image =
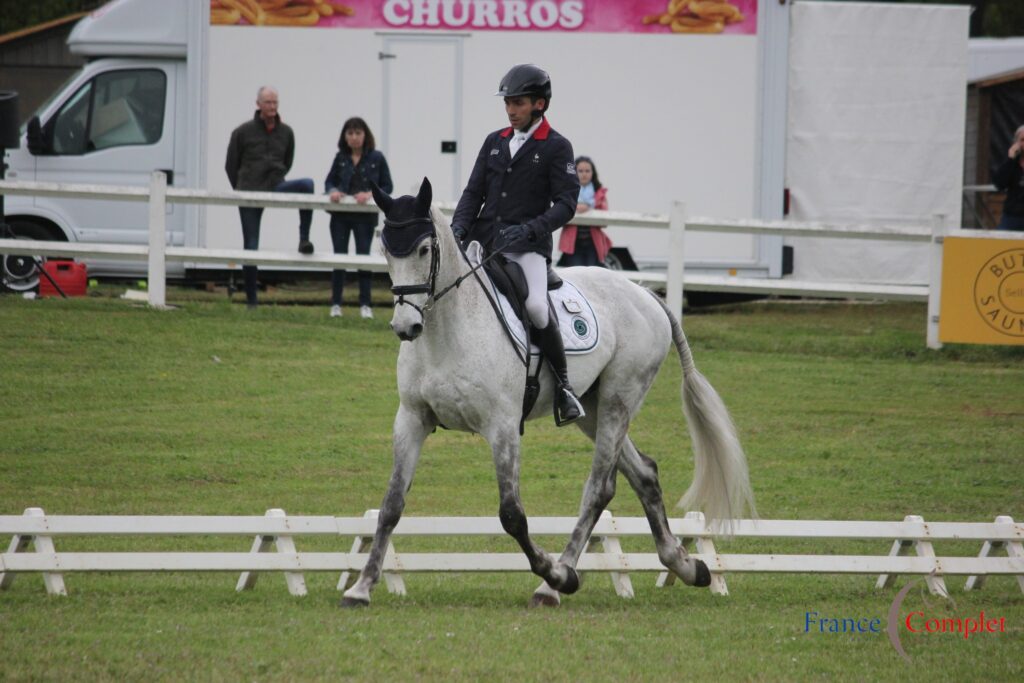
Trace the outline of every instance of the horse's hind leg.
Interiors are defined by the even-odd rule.
[[[670,531],[658,477],[658,470],[655,461],[639,452],[627,435],[623,440],[616,468],[623,473],[640,499],[653,532],[661,562],[689,585],[705,586],[710,584],[710,573],[704,563],[689,557],[685,549]],[[535,591],[531,601],[531,606],[558,606],[561,600],[557,591],[542,583]],[[576,424],[592,440],[596,440],[597,432],[596,405],[585,404],[587,416]]]
[[[600,515],[614,496],[616,481],[616,460],[629,423],[629,410],[619,396],[613,395],[601,398],[596,410],[593,405],[585,405],[586,417],[581,421],[580,428],[595,441],[595,453],[590,475],[585,485],[581,503],[579,518],[559,562],[575,574],[575,567]],[[559,601],[558,596],[542,586],[534,594],[530,605],[556,605]],[[564,593],[575,592],[554,586]]]
[[[393,472],[379,513],[377,527],[367,562],[355,584],[345,591],[341,603],[341,607],[357,607],[369,605],[371,591],[380,578],[384,555],[390,537],[404,510],[405,496],[410,487],[423,443],[434,426],[423,416],[401,405],[395,417],[393,436],[394,460]]]
[[[660,561],[687,584],[702,587],[710,584],[710,573],[705,563],[690,556],[676,537],[671,533],[664,505],[661,488],[658,479],[658,469],[654,460],[639,452],[627,436],[624,440],[618,467],[639,497],[653,533]]]

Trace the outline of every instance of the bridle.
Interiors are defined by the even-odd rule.
[[[429,274],[426,282],[418,284],[391,286],[391,293],[398,297],[395,306],[407,305],[413,308],[423,317],[442,297],[453,289],[459,287],[464,280],[471,276],[500,252],[493,252],[464,274],[435,294],[437,277],[440,263],[439,244],[432,219],[428,217],[417,217],[400,221],[395,221],[385,218],[383,226],[397,229],[406,228],[417,224],[426,223],[431,225],[432,229],[430,233],[431,261]],[[405,296],[427,294],[427,299],[422,306],[406,299]]]
[[[439,253],[436,232],[433,228],[433,221],[428,217],[416,217],[401,221],[395,221],[385,218],[384,227],[398,229],[407,228],[414,225],[426,223],[431,225],[430,239],[431,243],[431,260],[428,281],[419,284],[392,286],[390,291],[397,297],[396,306],[405,304],[412,307],[419,312],[422,317],[435,304],[437,299],[435,295],[436,279],[439,268]],[[405,300],[407,295],[427,294],[427,300],[421,307],[411,301]]]

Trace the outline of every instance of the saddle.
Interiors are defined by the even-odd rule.
[[[528,330],[530,324],[525,309],[525,302],[528,290],[524,273],[518,263],[509,260],[499,253],[484,264],[484,270],[500,293],[504,295],[511,305],[516,316]],[[549,267],[547,273],[547,291],[558,290],[563,284],[562,278]]]

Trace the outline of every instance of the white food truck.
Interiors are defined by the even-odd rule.
[[[736,11],[707,33],[679,32],[661,18],[680,5],[671,0],[319,0],[319,16],[307,21],[297,1],[288,22],[211,10],[209,0],[114,0],[80,21],[69,37],[69,48],[90,61],[29,120],[20,148],[9,152],[7,179],[114,185],[147,185],[152,170],[165,170],[174,186],[230,191],[223,164],[230,132],[253,115],[257,90],[264,84],[278,88],[281,118],[296,131],[296,154],[289,178],[312,177],[321,192],[345,118],[364,117],[389,163],[397,194],[409,193],[428,175],[437,201],[456,202],[485,135],[507,123],[495,86],[510,65],[532,61],[552,75],[551,124],[573,142],[576,153],[593,157],[613,210],[668,214],[672,200],[686,201],[688,214],[721,218],[782,218],[788,177],[806,177],[819,184],[808,198],[794,185],[789,194],[802,218],[859,220],[843,211],[830,216],[833,141],[842,139],[860,177],[887,170],[885,152],[873,142],[911,134],[913,146],[891,151],[931,165],[929,182],[942,184],[935,196],[959,209],[959,155],[963,146],[963,85],[930,95],[931,103],[961,100],[961,108],[932,123],[906,118],[896,74],[929,89],[937,68],[947,75],[966,63],[966,15],[925,26],[940,38],[963,31],[962,45],[940,45],[922,56],[919,45],[934,45],[918,33],[891,36],[884,25],[890,16],[950,16],[935,8],[779,2],[775,0],[712,0]],[[142,203],[9,195],[6,200],[7,221],[21,238],[141,244],[147,241],[147,206]],[[688,233],[686,271],[781,278],[785,243],[781,237]],[[240,248],[239,214],[232,208],[167,205],[168,244],[194,247]],[[895,71],[870,67],[888,90],[855,90],[873,101],[848,102],[845,116],[829,120],[816,93],[829,92],[834,75],[895,59]],[[618,253],[647,268],[665,264],[667,235],[654,229],[611,228]],[[295,210],[273,209],[264,214],[261,249],[295,250],[297,241]],[[89,261],[90,274],[143,276],[145,263]],[[915,211],[875,210],[878,218],[928,222],[934,200]],[[331,250],[326,212],[314,216],[312,239],[317,250]],[[12,273],[5,256],[2,286],[20,290],[36,285],[31,273]],[[790,53],[822,68],[797,73],[798,93],[792,87]],[[170,264],[170,277],[195,277],[210,265]],[[940,53],[945,57],[912,75],[899,71],[900,60],[916,65]],[[798,12],[802,7],[813,31],[798,31]],[[860,187],[843,185],[845,208]],[[952,176],[933,167],[953,158]],[[942,158],[917,154],[926,147]],[[880,136],[880,119],[890,127]]]

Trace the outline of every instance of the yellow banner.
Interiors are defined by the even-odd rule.
[[[1024,240],[947,237],[943,244],[943,262],[939,326],[940,342],[985,344],[1024,345]]]

